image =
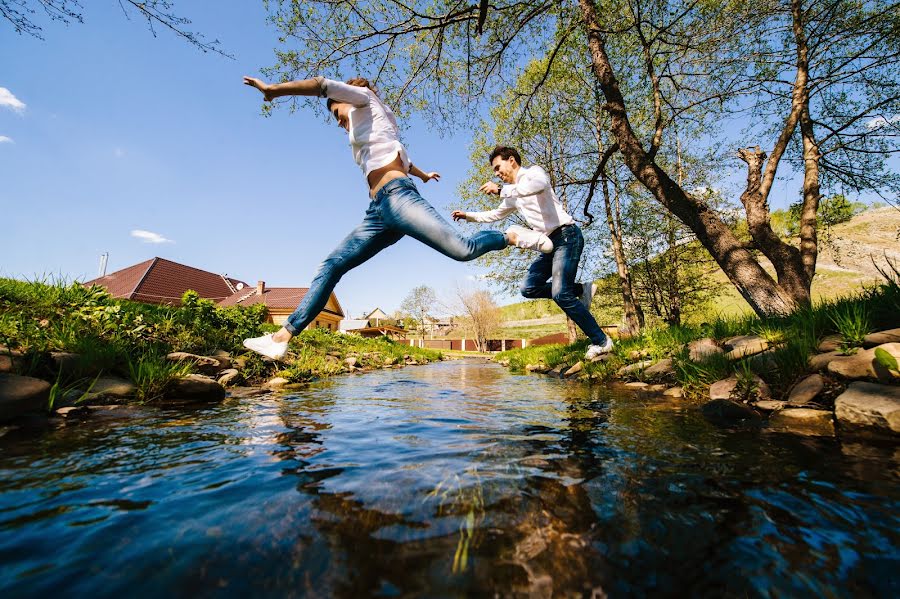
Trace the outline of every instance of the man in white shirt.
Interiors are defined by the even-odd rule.
[[[521,288],[522,295],[527,298],[552,298],[567,315],[581,328],[591,341],[585,357],[591,360],[611,351],[612,341],[603,332],[588,309],[593,292],[593,283],[581,284],[574,282],[584,243],[581,231],[573,219],[564,209],[551,186],[547,173],[540,166],[522,167],[519,153],[514,148],[498,147],[490,153],[489,160],[494,172],[506,184],[501,187],[496,183],[488,182],[481,186],[480,191],[501,196],[501,202],[495,210],[479,212],[454,211],[451,216],[456,220],[485,223],[499,221],[517,210],[534,232],[547,237],[552,244],[552,250],[541,254],[531,265]]]

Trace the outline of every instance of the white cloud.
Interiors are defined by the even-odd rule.
[[[146,243],[160,244],[163,243],[174,243],[174,241],[166,238],[160,234],[144,230],[132,230],[130,233],[132,237],[139,239]]]
[[[125,151],[121,148],[115,148],[114,153],[115,157],[117,158],[121,158],[125,155]]]
[[[13,139],[7,136],[0,135],[0,143],[14,143]]]
[[[895,114],[889,119],[887,119],[883,116],[879,116],[872,119],[866,123],[866,127],[871,130],[880,128],[886,125],[900,122],[900,114]]]
[[[26,107],[25,103],[19,100],[11,91],[4,87],[0,87],[0,107],[6,107],[16,112],[22,113]]]

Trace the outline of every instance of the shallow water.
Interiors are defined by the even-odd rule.
[[[10,434],[0,439],[0,587],[3,597],[62,595],[69,597],[173,596],[337,596],[512,596],[519,597],[763,596],[900,597],[900,476],[900,448],[713,428],[690,405],[544,377],[511,375],[498,366],[477,361],[454,362],[335,378],[292,394],[223,402],[215,407],[146,412],[128,418],[98,419],[32,437]]]

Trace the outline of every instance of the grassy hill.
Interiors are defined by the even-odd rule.
[[[825,234],[820,234],[820,249],[812,291],[814,300],[828,299],[846,296],[865,285],[881,280],[875,264],[884,266],[887,257],[900,265],[900,210],[892,207],[867,210],[847,222],[835,226]],[[545,334],[565,331],[565,323],[560,310],[552,300],[525,300],[500,307],[505,321],[525,321],[531,319],[534,323],[515,322],[516,326],[504,328],[503,335],[509,338],[531,338]],[[718,315],[731,316],[752,312],[750,307],[729,282],[722,271],[718,270],[713,276],[716,281],[723,283],[720,295],[706,314],[698,315],[701,320]],[[595,305],[595,313],[602,322],[615,323],[621,311],[614,308],[597,310]],[[774,274],[771,264],[763,260],[764,268]],[[560,316],[557,322],[550,322],[553,315]]]

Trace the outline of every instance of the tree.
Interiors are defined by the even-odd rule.
[[[0,16],[11,24],[17,33],[43,39],[43,28],[37,21],[37,15],[42,14],[47,20],[68,25],[73,22],[83,23],[82,4],[77,0],[0,0]],[[174,11],[174,3],[170,0],[120,0],[119,5],[127,19],[133,14],[145,20],[152,34],[155,38],[157,26],[167,29],[204,52],[211,51],[230,58],[234,58],[220,49],[218,40],[207,41],[202,34],[186,29],[192,22],[187,18],[178,16]]]
[[[463,326],[475,339],[477,351],[484,353],[487,349],[487,342],[499,329],[502,323],[502,314],[500,308],[496,305],[490,292],[484,289],[468,290],[458,287],[456,291],[456,296],[462,315],[461,319]]]
[[[437,302],[435,292],[428,286],[423,285],[414,288],[406,297],[401,304],[401,310],[409,315],[414,320],[423,340],[425,333],[425,319],[430,316],[433,309]]]
[[[561,2],[545,0],[503,1],[486,6],[449,1],[280,0],[270,2],[271,18],[285,47],[272,71],[284,77],[363,68],[382,85],[388,100],[399,110],[421,109],[436,122],[446,126],[475,119],[478,100],[492,98],[509,83],[507,75],[520,73],[524,58],[543,57],[550,72],[568,41],[581,36],[584,61],[574,66],[588,67],[599,88],[610,131],[626,168],[657,202],[690,229],[757,314],[781,314],[807,303],[817,255],[816,214],[823,183],[857,190],[892,191],[900,188],[900,177],[886,168],[886,158],[899,151],[893,115],[900,112],[898,14],[891,0],[768,0],[750,5],[734,0],[621,0],[605,3],[600,14],[594,0]],[[759,126],[745,131],[743,141],[727,140],[745,164],[746,182],[739,196],[745,214],[750,241],[742,241],[714,209],[677,181],[671,156],[679,128],[692,123],[702,128],[713,146],[722,143],[720,122],[741,122],[749,114]],[[767,201],[780,167],[803,175],[800,248],[784,243],[771,228]],[[774,265],[777,275],[771,277],[757,258],[760,253]],[[530,94],[542,87],[548,78],[539,76]],[[527,122],[530,104],[525,104],[520,115]]]

